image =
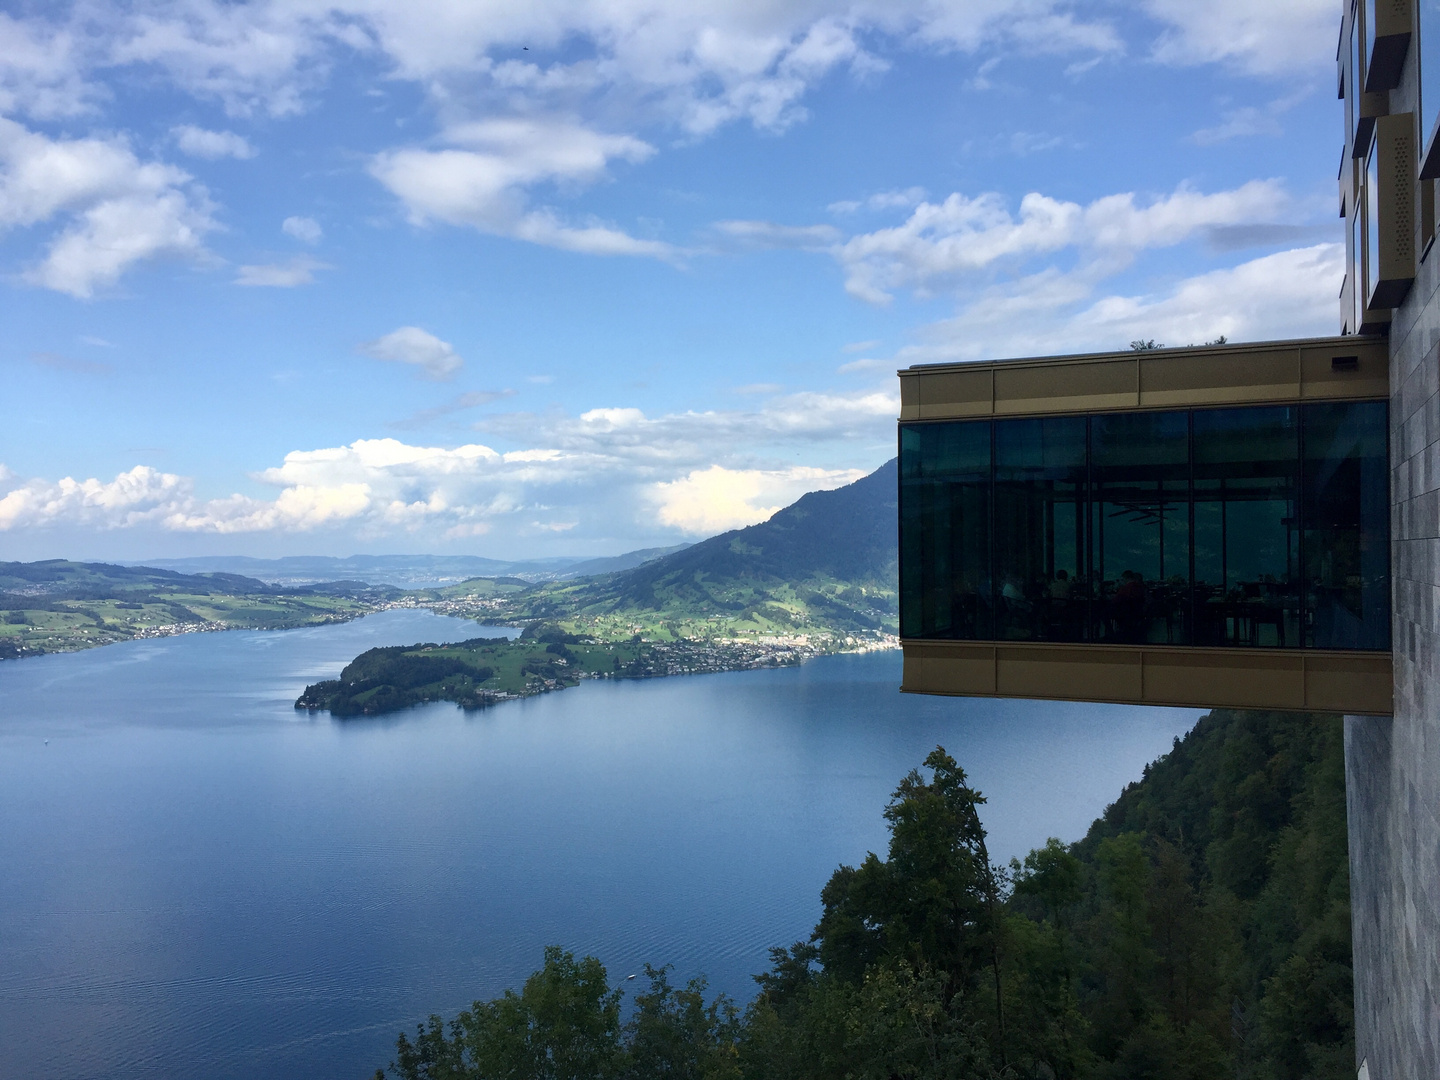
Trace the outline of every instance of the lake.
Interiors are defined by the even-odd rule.
[[[703,971],[713,987],[747,1001],[770,946],[806,938],[819,914],[819,890],[835,867],[885,849],[883,806],[902,775],[942,743],[990,800],[983,813],[994,858],[1017,856],[1053,835],[1074,840],[1141,770],[1195,723],[1197,711],[901,696],[898,652],[822,658],[796,668],[621,682],[600,681],[470,714],[440,703],[383,718],[341,721],[292,709],[299,691],[371,646],[514,633],[416,611],[397,610],[338,625],[291,631],[196,634],[0,664],[0,1075],[31,1080],[102,1078],[367,1078],[390,1060],[396,1033],[432,1012],[448,1013],[522,982],[549,943],[601,958],[615,982],[649,964],[673,963],[678,982]]]

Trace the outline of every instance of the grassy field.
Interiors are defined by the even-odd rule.
[[[713,584],[703,595],[688,595],[678,589],[665,589],[649,604],[604,588],[609,583],[585,578],[577,581],[527,586],[523,583],[467,582],[453,587],[408,594],[416,604],[443,613],[506,625],[545,621],[559,624],[571,633],[608,641],[621,641],[637,635],[652,641],[770,640],[803,637],[808,639],[877,640],[896,632],[896,599],[894,590],[830,582],[794,586],[787,583],[734,584],[722,589]]]

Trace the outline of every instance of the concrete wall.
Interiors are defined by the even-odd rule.
[[[1393,719],[1346,717],[1345,744],[1355,970],[1357,1061],[1366,1061],[1370,1080],[1440,1078],[1440,388],[1440,245],[1438,241],[1420,264],[1415,284],[1395,316],[1390,335],[1393,617],[1395,693]],[[1391,113],[1418,111],[1418,49],[1412,47],[1401,87],[1391,94]]]

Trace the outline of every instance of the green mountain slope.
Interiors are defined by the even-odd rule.
[[[514,616],[574,621],[596,632],[633,626],[639,629],[663,628],[676,637],[696,637],[725,633],[895,632],[897,617],[897,507],[895,463],[893,459],[868,476],[836,491],[812,492],[760,524],[728,532],[633,569],[575,582],[553,583],[518,596]]]

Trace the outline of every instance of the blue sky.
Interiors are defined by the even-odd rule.
[[[322,0],[28,3],[0,5],[0,559],[444,552],[510,557],[613,552],[692,539],[761,519],[805,491],[851,481],[893,456],[897,368],[919,362],[1124,348],[1135,337],[1176,344],[1336,333],[1343,258],[1335,181],[1341,122],[1333,66],[1338,14],[1330,0],[1185,2],[658,0]]]

